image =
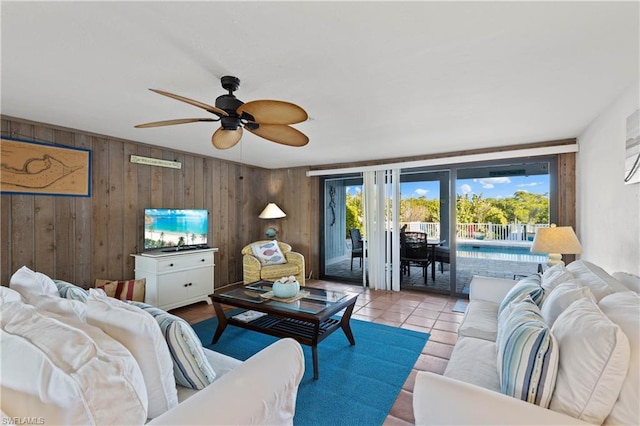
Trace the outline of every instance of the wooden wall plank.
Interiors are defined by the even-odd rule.
[[[123,147],[124,174],[123,197],[123,234],[122,273],[123,279],[129,278],[134,279],[135,259],[129,255],[142,251],[142,247],[138,250],[139,241],[142,241],[142,229],[138,227],[138,222],[142,213],[138,207],[139,200],[138,181],[138,166],[129,161],[131,155],[137,155],[137,149],[136,145],[129,143],[125,143]]]
[[[0,197],[0,285],[8,286],[11,275],[15,272],[12,268],[12,262],[11,235],[12,233],[11,228],[13,219],[12,214],[12,206],[11,195],[3,194]]]
[[[95,160],[98,155],[94,149],[93,138],[83,133],[77,133],[73,135],[76,148],[88,149],[92,150],[92,197],[74,197],[75,211],[73,229],[66,232],[75,232],[74,255],[75,262],[74,277],[72,283],[86,288],[93,287],[94,283],[94,269],[93,260],[96,256],[95,245],[95,239],[93,233],[94,213],[93,203],[94,195],[96,190],[95,185],[96,166],[101,163]]]
[[[93,280],[97,279],[109,279],[112,271],[109,271],[109,232],[118,232],[118,230],[109,230],[109,217],[110,211],[109,206],[110,152],[107,138],[92,138],[94,150],[93,151],[93,177],[92,181],[94,182],[92,199],[93,223],[92,221],[93,251],[92,272]]]
[[[205,160],[201,157],[193,157],[193,204],[194,208],[201,209],[205,209],[205,199],[204,184],[205,180],[204,171],[204,164]]]
[[[107,203],[108,216],[107,217],[107,232],[106,236],[107,248],[107,268],[103,277],[109,279],[120,280],[125,278],[123,267],[123,259],[129,255],[125,253],[124,236],[125,232],[124,225],[124,187],[125,183],[124,174],[124,143],[118,140],[108,140],[107,145],[108,149],[109,161],[108,186],[107,191],[108,198]]]

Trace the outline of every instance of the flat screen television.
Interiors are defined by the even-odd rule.
[[[207,248],[208,224],[208,211],[200,209],[186,209],[148,208],[144,210],[144,250],[162,250],[171,251],[183,249],[203,248]]]

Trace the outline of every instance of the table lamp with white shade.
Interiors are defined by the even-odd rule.
[[[274,203],[269,203],[264,209],[259,216],[259,218],[264,219],[276,219],[286,217],[286,214]],[[265,235],[269,238],[275,238],[277,231],[274,227],[270,227],[266,230]]]
[[[551,224],[550,228],[538,228],[530,251],[537,253],[548,253],[548,265],[552,266],[562,262],[562,254],[578,254],[582,253],[582,247],[572,227],[570,226],[558,226]]]

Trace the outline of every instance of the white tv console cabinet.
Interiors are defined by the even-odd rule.
[[[145,303],[167,310],[202,301],[212,304],[209,296],[214,290],[214,254],[218,251],[217,247],[208,249],[188,250],[181,252],[154,252],[134,254],[135,260],[135,279],[146,278]]]

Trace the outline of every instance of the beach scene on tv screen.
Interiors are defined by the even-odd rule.
[[[167,247],[174,247],[190,245],[201,245],[207,243],[208,221],[208,212],[205,210],[181,209],[145,209],[144,242],[145,249],[151,249]]]

